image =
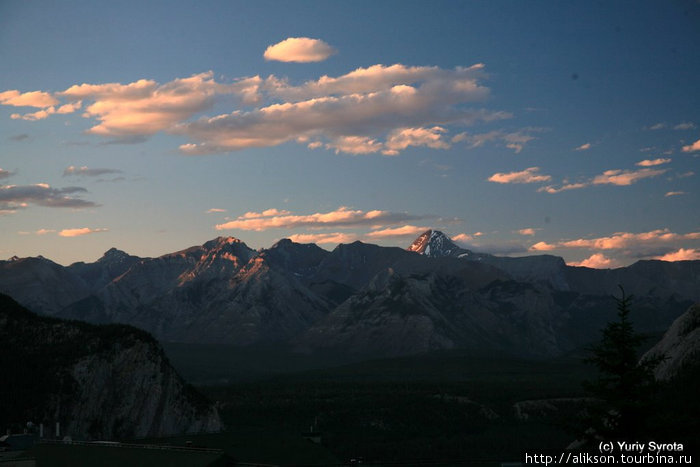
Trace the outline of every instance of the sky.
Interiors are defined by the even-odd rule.
[[[440,229],[465,248],[502,255],[554,254],[573,265],[601,268],[623,267],[641,259],[686,260],[700,257],[700,1],[355,1],[118,1],[3,1],[0,5],[0,258],[41,255],[62,264],[96,261],[111,246],[143,257],[154,257],[223,236],[236,236],[252,248],[268,248],[282,237],[327,248],[354,241],[404,247],[427,228]]]

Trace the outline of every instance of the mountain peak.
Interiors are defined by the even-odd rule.
[[[123,251],[113,247],[106,251],[103,255],[98,261],[101,262],[118,262],[123,260],[129,257],[130,255]]]
[[[470,252],[458,246],[446,235],[441,231],[429,229],[423,233],[409,246],[407,250],[428,256],[436,257],[445,256],[456,256]]]

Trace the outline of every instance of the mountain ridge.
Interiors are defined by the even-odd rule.
[[[700,300],[700,261],[677,263],[643,262],[610,271],[568,267],[561,258],[549,255],[514,258],[494,256],[462,249],[440,231],[429,229],[407,249],[354,242],[327,251],[314,244],[300,244],[284,238],[268,248],[254,250],[235,237],[218,237],[202,244],[153,258],[138,258],[112,248],[96,263],[76,263],[66,268],[45,259],[0,261],[0,292],[8,293],[29,308],[44,314],[101,323],[126,323],[145,329],[163,341],[246,345],[290,343],[305,351],[337,351],[385,356],[445,348],[486,346],[496,350],[535,356],[556,355],[593,340],[605,321],[617,283],[644,300],[639,324],[647,331],[662,331],[691,304]]]

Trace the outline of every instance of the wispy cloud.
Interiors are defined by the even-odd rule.
[[[214,226],[218,230],[237,229],[251,231],[261,231],[280,228],[332,228],[343,227],[348,228],[366,226],[382,226],[394,225],[413,220],[426,218],[430,216],[417,216],[404,213],[398,213],[376,210],[369,211],[355,210],[345,207],[341,207],[334,211],[304,215],[295,215],[285,211],[269,210],[265,212],[278,211],[271,214],[257,213],[247,213],[234,220]]]
[[[516,154],[522,151],[526,143],[536,139],[532,133],[536,133],[548,130],[544,128],[534,128],[531,127],[509,132],[504,130],[495,130],[485,133],[468,134],[467,132],[463,132],[456,135],[451,139],[452,143],[466,142],[471,149],[481,147],[487,143],[492,142],[499,142],[509,148],[514,150]]]
[[[0,179],[3,179],[8,178],[15,174],[15,172],[10,171],[0,168]]]
[[[224,213],[228,211],[226,209],[216,208],[211,208],[206,211],[206,213]]]
[[[641,168],[643,169],[629,170],[614,169],[605,171],[589,180],[575,183],[565,183],[559,187],[550,185],[539,188],[538,191],[553,194],[559,193],[565,191],[584,188],[593,185],[602,185],[606,184],[620,186],[628,186],[642,179],[655,177],[666,173],[669,169],[659,169]],[[654,161],[642,161],[636,165],[646,165],[644,164],[655,165],[665,163],[666,159],[658,159]]]
[[[665,196],[666,197],[678,196],[687,194],[686,192],[680,191],[670,191],[666,193]]]
[[[574,150],[579,151],[585,151],[590,149],[592,145],[591,144],[590,142],[587,142],[575,148]]]
[[[635,165],[645,167],[649,167],[656,166],[668,163],[669,163],[673,160],[670,158],[659,158],[655,159],[649,159],[640,161],[635,164]]]
[[[551,180],[551,176],[538,173],[540,169],[539,167],[531,167],[521,171],[505,173],[496,173],[489,177],[487,181],[504,184],[511,183],[539,183],[549,181]]]
[[[686,130],[695,129],[696,125],[692,122],[685,122],[678,124],[673,127],[674,130]]]
[[[13,135],[8,138],[10,141],[17,142],[21,142],[28,141],[31,139],[29,135],[25,133],[14,135]]]
[[[73,166],[69,166],[64,170],[63,175],[64,177],[69,176],[81,176],[94,177],[109,174],[116,174],[123,173],[122,171],[117,169],[103,168],[88,168],[87,166],[77,167]]]
[[[75,237],[104,232],[109,230],[105,228],[99,228],[95,229],[84,227],[85,228],[80,228],[64,229],[59,232],[58,235],[64,237]]]
[[[266,60],[271,60],[285,62],[296,62],[300,63],[319,62],[325,60],[338,51],[320,39],[315,39],[304,37],[290,37],[278,43],[268,46],[263,55]]]
[[[609,170],[593,178],[591,182],[593,185],[602,184],[610,184],[620,186],[628,186],[642,179],[653,177],[661,175],[667,171],[667,169],[653,169],[643,168],[645,169],[633,170]]]

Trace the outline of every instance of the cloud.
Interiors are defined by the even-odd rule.
[[[261,231],[278,228],[322,228],[345,227],[355,227],[377,225],[395,225],[407,221],[425,218],[428,216],[416,216],[403,213],[394,213],[386,211],[375,210],[371,211],[353,210],[346,207],[341,207],[336,210],[324,213],[316,213],[308,215],[295,215],[284,211],[280,211],[267,215],[263,213],[247,213],[232,221],[216,225],[216,230],[238,229],[243,230]]]
[[[595,250],[609,250],[635,248],[642,246],[659,245],[675,242],[700,239],[700,232],[692,232],[685,234],[672,233],[668,228],[639,233],[618,232],[610,236],[587,239],[583,238],[558,242],[554,244],[550,244],[545,242],[540,242],[531,246],[529,250],[538,251],[545,251],[559,249],[572,249],[583,248]]]
[[[532,228],[525,228],[517,231],[520,235],[529,236],[534,236],[536,233],[536,229]]]
[[[654,177],[666,173],[669,169],[656,169],[645,168],[634,170],[622,170],[618,169],[608,170],[598,175],[587,181],[574,183],[566,183],[560,187],[556,187],[550,185],[539,188],[537,192],[544,192],[554,194],[569,190],[584,188],[593,185],[610,184],[618,186],[628,186],[642,179]],[[651,161],[642,161],[636,165],[655,165],[665,163],[671,159],[659,159]]]
[[[101,228],[93,229],[85,227],[85,228],[62,229],[57,235],[64,237],[73,237],[82,236],[95,233],[99,233],[109,231],[105,228]]]
[[[81,194],[87,192],[86,188],[77,187],[53,188],[46,184],[40,184],[19,186],[15,185],[0,186],[0,210],[15,212],[18,209],[24,208],[29,204],[33,204],[45,207],[58,208],[83,208],[94,207],[99,206],[92,202],[77,198],[71,195]]]
[[[679,250],[665,254],[665,255],[654,258],[664,261],[674,262],[675,261],[700,260],[700,249],[688,249],[680,248]]]
[[[64,177],[69,176],[87,176],[92,177],[99,176],[107,174],[118,174],[123,172],[121,170],[105,168],[89,168],[85,166],[80,167],[70,166],[64,170],[63,175]]]
[[[30,121],[35,121],[47,118],[53,114],[67,114],[72,113],[79,109],[82,105],[82,101],[77,101],[77,102],[66,104],[57,108],[54,106],[50,106],[38,111],[30,113],[27,113],[23,115],[16,113],[11,114],[11,119],[20,119]]]
[[[611,184],[619,186],[628,186],[642,179],[658,176],[668,171],[665,169],[653,169],[643,168],[645,169],[633,170],[610,170],[606,171],[602,174],[597,176],[592,179],[591,183],[595,185],[600,184]]]
[[[591,148],[591,143],[588,142],[583,144],[578,147],[577,147],[573,150],[579,151],[583,151],[587,150]]]
[[[682,149],[683,152],[691,152],[700,151],[700,139],[689,145],[683,146]]]
[[[402,226],[394,228],[388,228],[380,230],[376,230],[368,233],[366,235],[367,238],[374,239],[390,237],[394,237],[415,236],[423,233],[429,229],[429,227],[421,226],[407,225]]]
[[[546,186],[542,187],[537,190],[539,192],[544,192],[552,194],[558,193],[564,191],[583,188],[588,186],[591,184],[581,182],[583,183],[571,183],[565,184],[558,188],[551,186]]]
[[[298,85],[272,75],[264,79],[258,76],[240,78],[228,83],[217,82],[210,71],[160,84],[153,80],[141,79],[130,83],[76,84],[61,92],[23,96],[17,91],[5,91],[3,104],[11,105],[19,100],[43,105],[37,112],[11,115],[14,119],[37,120],[83,108],[82,117],[96,121],[86,132],[106,138],[108,143],[138,143],[159,132],[183,135],[191,139],[180,146],[182,153],[194,155],[227,152],[253,147],[268,147],[294,141],[314,148],[321,147],[354,154],[381,153],[394,156],[412,145],[445,150],[451,143],[448,135],[452,126],[463,127],[512,117],[510,113],[468,107],[487,98],[490,90],[479,82],[486,77],[483,64],[444,70],[438,67],[380,64],[358,69],[337,77],[324,76]],[[514,132],[499,131],[498,139],[517,152],[533,137],[530,133],[539,129],[524,129]],[[231,112],[213,116],[197,116],[216,105],[233,107]]]
[[[28,141],[30,138],[29,134],[23,133],[21,134],[13,135],[8,138],[10,140],[16,142]]]
[[[212,208],[208,210],[207,209],[206,213],[224,213],[228,211],[226,209],[216,208]]]
[[[551,176],[539,174],[539,167],[531,167],[522,171],[506,173],[496,173],[489,177],[487,181],[504,184],[509,183],[538,183],[551,180]]]
[[[288,38],[267,48],[263,55],[266,60],[271,60],[285,62],[295,62],[300,63],[319,62],[325,60],[337,52],[333,47],[321,40],[304,37]]]
[[[643,160],[636,163],[635,165],[645,167],[649,167],[656,166],[664,164],[669,163],[673,160],[669,158],[656,158],[658,159],[648,160]]]
[[[37,235],[45,235],[50,233],[54,233],[57,231],[53,229],[43,229],[43,228],[38,230],[34,233]]]
[[[549,251],[557,249],[557,245],[546,243],[548,242],[541,241],[531,246],[530,249],[532,251]]]
[[[574,266],[585,267],[598,269],[613,268],[619,266],[617,262],[613,259],[607,257],[601,253],[595,253],[589,257],[579,262],[571,262],[567,265]]]
[[[474,235],[470,235],[465,233],[461,233],[451,237],[452,241],[463,243],[471,241],[474,239]]]
[[[666,123],[661,122],[653,125],[648,128],[650,130],[659,130],[663,129],[667,127]]]
[[[180,148],[184,153],[193,155],[232,151],[246,148],[275,146],[289,141],[310,142],[311,147],[319,147],[314,143],[324,142],[327,148],[354,154],[382,152],[393,156],[406,147],[420,145],[436,148],[447,148],[450,144],[444,139],[445,125],[452,124],[462,126],[508,118],[510,114],[468,108],[463,105],[484,99],[488,94],[488,89],[479,85],[477,81],[481,66],[448,70],[431,67],[405,67],[401,65],[385,67],[381,65],[351,72],[357,76],[353,79],[323,77],[317,81],[296,88],[279,81],[273,88],[266,83],[265,90],[271,96],[283,96],[289,100],[246,111],[239,111],[179,124],[172,130],[199,142],[183,144]]]
[[[16,173],[0,168],[0,179],[3,179],[8,178],[14,175]]]
[[[287,215],[291,214],[291,212],[286,210],[279,210],[275,208],[271,208],[261,212],[260,213],[256,212],[247,212],[243,215],[238,218],[245,219],[253,219],[272,216],[276,216]]]
[[[30,107],[43,108],[57,105],[59,101],[49,93],[40,91],[36,91],[21,93],[17,90],[11,90],[0,93],[0,104],[18,107]]]
[[[336,233],[308,234],[295,234],[288,237],[291,241],[298,243],[334,244],[346,243],[350,243],[358,240],[358,236],[354,234],[334,232]]]
[[[695,129],[696,125],[692,122],[685,122],[678,124],[673,127],[674,130],[686,130]]]
[[[536,138],[529,133],[546,131],[546,128],[524,128],[514,132],[507,132],[503,130],[496,130],[485,133],[475,134],[470,134],[463,132],[456,135],[451,139],[452,144],[464,141],[468,143],[470,148],[478,148],[489,142],[498,142],[505,143],[506,147],[514,150],[516,154],[521,152],[525,145]]]
[[[686,192],[680,191],[672,191],[668,192],[663,196],[667,197],[678,196],[687,194]]]

